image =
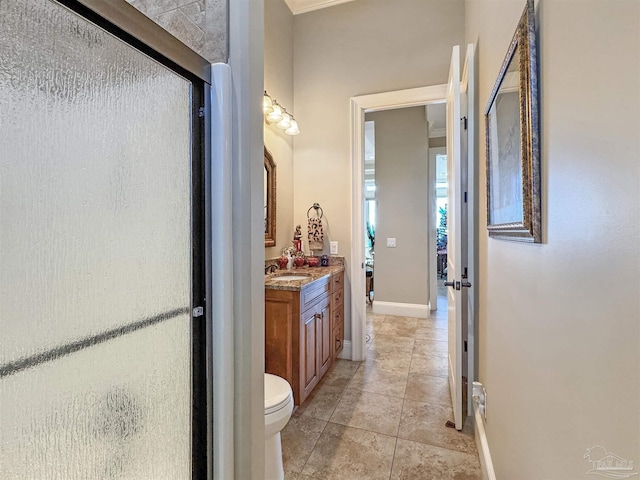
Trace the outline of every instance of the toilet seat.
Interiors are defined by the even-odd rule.
[[[291,401],[291,388],[287,381],[277,376],[270,374],[265,374],[264,380],[265,396],[265,415],[274,413],[286,407]]]

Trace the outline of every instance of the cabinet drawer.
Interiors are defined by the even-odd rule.
[[[332,328],[334,329],[338,327],[340,325],[344,325],[344,309],[343,305],[338,305],[340,306],[333,306],[332,311]]]
[[[301,310],[305,311],[315,303],[323,296],[328,294],[330,287],[329,278],[325,278],[314,281],[302,288],[301,295]]]
[[[333,329],[333,359],[335,360],[338,354],[342,351],[344,344],[344,332],[343,323],[338,327]]]
[[[331,291],[334,292],[340,291],[344,291],[344,272],[339,272],[341,273],[335,274],[331,277]]]
[[[343,305],[344,301],[344,291],[342,290],[338,290],[340,291],[335,291],[332,295],[332,304],[335,308],[336,307]]]

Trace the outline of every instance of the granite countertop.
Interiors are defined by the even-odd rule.
[[[305,266],[288,270],[276,270],[273,274],[265,275],[265,289],[280,290],[299,291],[305,286],[319,279],[344,271],[344,265],[340,264],[336,264],[325,267],[309,267]],[[303,280],[283,281],[271,280],[278,276],[303,275],[307,277]]]

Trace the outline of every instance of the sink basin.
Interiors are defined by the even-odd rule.
[[[275,276],[268,279],[271,281],[292,281],[303,280],[309,278],[308,276],[304,275],[283,275],[281,276]]]

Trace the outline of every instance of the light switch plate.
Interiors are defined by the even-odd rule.
[[[395,248],[396,246],[396,238],[387,238],[386,241],[386,246],[391,248]]]
[[[339,254],[338,253],[338,242],[336,241],[330,241],[330,254],[335,255]]]

